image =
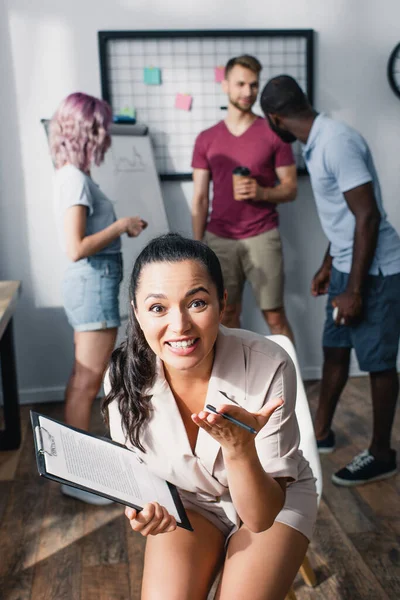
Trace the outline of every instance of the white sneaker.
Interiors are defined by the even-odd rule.
[[[100,506],[104,506],[109,505],[113,503],[113,501],[109,499],[87,491],[71,486],[62,483],[61,488],[61,492],[62,494],[79,500],[89,504]]]

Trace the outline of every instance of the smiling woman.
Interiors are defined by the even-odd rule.
[[[211,372],[213,357],[213,350],[223,309],[223,300],[218,298],[216,287],[204,265],[198,260],[182,260],[177,268],[176,263],[158,263],[148,264],[143,270],[140,284],[137,290],[134,308],[136,318],[151,349],[163,361],[165,373],[170,379],[177,371],[191,369],[191,377],[208,380]]]
[[[143,600],[154,598],[205,598],[220,564],[224,563],[218,598],[248,597],[283,600],[304,558],[316,516],[317,505],[314,479],[308,464],[298,450],[299,434],[294,410],[296,382],[293,364],[283,349],[262,336],[241,330],[228,330],[220,325],[226,300],[220,264],[214,252],[202,242],[186,239],[175,233],[151,240],[134,264],[130,287],[131,308],[127,339],[113,354],[105,386],[108,393],[103,405],[103,413],[110,426],[112,438],[134,450],[152,471],[177,486],[194,528],[194,533],[176,528],[175,519],[156,503],[147,504],[142,511],[126,510],[132,529],[147,537],[142,593]],[[218,414],[210,413],[207,404],[217,405]],[[247,427],[238,427],[237,420]]]

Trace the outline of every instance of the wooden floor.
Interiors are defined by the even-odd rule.
[[[18,451],[0,453],[0,600],[139,600],[144,543],[142,538],[129,529],[121,505],[101,508],[89,506],[61,496],[58,485],[38,477],[35,461],[28,407],[22,407],[23,443]],[[315,589],[306,587],[300,577],[296,578],[295,589],[298,600],[312,599],[325,600],[398,600],[400,596],[400,476],[378,483],[354,489],[337,488],[330,483],[330,473],[348,462],[354,455],[366,447],[370,431],[371,411],[368,378],[353,378],[347,385],[335,420],[338,448],[336,452],[323,458],[324,491],[314,538],[309,549],[309,558],[317,573],[318,585]],[[62,404],[35,405],[35,410],[56,418],[62,418]],[[306,386],[311,405],[314,410],[320,382],[308,382]],[[400,449],[400,414],[398,414],[394,431],[394,448]],[[92,429],[100,434],[104,432],[96,407]]]

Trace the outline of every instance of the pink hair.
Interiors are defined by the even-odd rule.
[[[111,143],[108,131],[112,120],[112,111],[109,103],[83,93],[78,92],[69,95],[60,104],[50,123],[49,138],[51,154],[56,167],[59,168],[69,162],[87,174],[93,161],[98,166],[103,160],[105,154]]]

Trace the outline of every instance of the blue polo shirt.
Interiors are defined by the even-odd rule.
[[[375,197],[381,216],[378,240],[374,257],[369,271],[370,275],[391,275],[400,273],[400,239],[396,231],[387,220],[382,201],[379,180],[368,145],[359,133],[347,125],[320,114],[314,121],[306,144],[303,148],[304,159],[311,178],[311,183],[322,227],[331,245],[330,253],[333,258],[333,266],[341,272],[349,273],[351,269],[355,227],[355,218],[348,206],[344,197],[345,192],[369,182],[373,183]]]

